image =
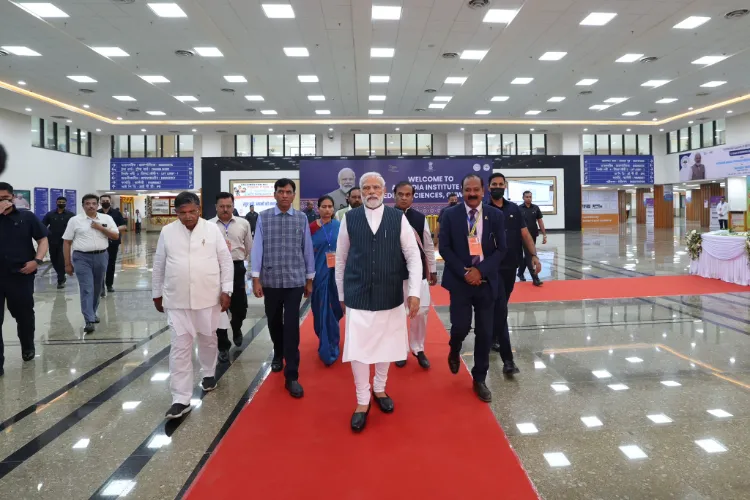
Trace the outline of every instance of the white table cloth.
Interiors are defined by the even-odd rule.
[[[750,270],[746,246],[746,238],[742,236],[724,236],[705,232],[702,236],[702,251],[700,257],[696,260],[691,261],[690,268],[690,274],[720,280],[745,286],[750,286]]]

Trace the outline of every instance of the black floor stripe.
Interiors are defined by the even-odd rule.
[[[152,334],[93,368],[54,392],[29,406],[7,419],[0,424],[0,431],[2,431],[26,417],[34,413],[40,407],[46,405],[71,389],[79,385],[86,380],[97,374],[106,368],[135,350],[167,331],[168,327],[163,328]]]

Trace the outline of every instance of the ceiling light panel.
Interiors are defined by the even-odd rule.
[[[726,81],[711,81],[701,85],[701,87],[711,88],[716,87],[723,85],[727,83]]]
[[[491,110],[478,110],[474,113],[477,115],[487,115],[491,113]]]
[[[452,96],[435,96],[433,99],[433,101],[438,102],[449,102],[452,100]]]
[[[589,107],[590,110],[594,110],[599,111],[607,109],[612,106],[604,104],[596,104],[598,105],[593,105]]]
[[[702,25],[709,21],[711,18],[709,17],[695,16],[691,16],[672,27],[675,29],[693,29]]]
[[[460,58],[470,60],[482,60],[488,52],[487,50],[464,50],[461,54]]]
[[[264,100],[263,96],[259,95],[247,95],[246,94],[245,99],[252,102],[259,102],[264,101]]]
[[[70,17],[66,13],[51,3],[18,3],[18,5],[28,12],[40,18],[65,18]]]
[[[329,110],[315,110],[315,113],[318,115],[330,115],[331,113],[331,111]]]
[[[447,84],[452,84],[463,85],[467,79],[467,77],[447,77],[444,83]]]
[[[539,110],[530,110],[525,113],[527,115],[537,115],[541,113],[541,111]]]
[[[628,111],[624,113],[623,112],[622,116],[636,116],[640,114],[640,112],[638,111]]]
[[[31,56],[36,57],[41,56],[41,54],[27,47],[23,46],[1,46],[2,49],[14,55],[19,56]]]
[[[372,5],[372,20],[398,20],[401,18],[401,14],[402,8],[399,6],[382,6]]]
[[[432,103],[427,106],[431,109],[444,109],[446,106],[446,104],[444,103]]]
[[[602,26],[608,24],[618,14],[614,13],[595,13],[590,14],[580,22],[580,25],[589,26]]]
[[[373,115],[381,115],[383,114],[383,110],[379,110],[372,109],[368,110],[368,114]]]
[[[514,19],[518,12],[518,10],[504,9],[489,9],[482,21],[486,23],[491,23],[508,24]]]
[[[645,56],[642,54],[629,53],[622,56],[616,60],[616,62],[621,63],[632,63],[638,61]]]
[[[583,79],[576,83],[577,86],[590,86],[598,82],[598,79]]]
[[[182,10],[178,4],[174,3],[147,3],[148,6],[157,16],[165,18],[180,18],[187,17],[187,14]]]
[[[724,60],[729,56],[705,56],[695,60],[691,64],[702,65],[706,65],[706,66],[715,64]]]
[[[371,75],[369,78],[369,82],[372,83],[388,83],[391,77],[387,76],[383,75],[384,76]]]
[[[97,83],[97,80],[94,79],[88,76],[80,75],[74,75],[72,76],[67,76],[67,78],[79,83]]]
[[[538,59],[541,61],[557,61],[561,59],[567,55],[567,52],[546,52]]]
[[[319,81],[318,77],[314,75],[299,75],[298,77],[298,81],[302,83],[318,83]]]
[[[270,19],[290,19],[295,18],[294,10],[291,5],[285,4],[262,4],[261,6],[266,16]]]
[[[605,100],[604,103],[611,104],[619,104],[628,100],[628,98],[620,97],[613,97]]]
[[[146,113],[152,116],[165,116],[166,114],[165,112],[161,111],[146,111]]]
[[[665,85],[671,81],[669,80],[649,80],[640,85],[644,87],[649,87],[656,88]]]
[[[505,102],[509,100],[509,96],[493,96],[490,100],[493,102]]]
[[[215,47],[195,47],[194,49],[199,56],[206,57],[223,57],[223,53],[219,49]]]
[[[370,101],[384,101],[386,100],[386,96],[384,95],[370,95],[369,98]]]
[[[247,79],[244,76],[240,75],[226,75],[228,76],[224,76],[224,78],[227,82],[232,83],[247,83]]]
[[[654,102],[657,104],[669,104],[677,101],[679,99],[675,98],[663,98]]]
[[[567,98],[560,96],[555,96],[557,97],[553,97],[549,98],[547,102],[561,102],[565,100]]]
[[[321,95],[309,95],[308,98],[309,101],[325,101],[325,96]]]
[[[391,48],[376,48],[372,47],[371,50],[371,58],[390,58],[394,57],[395,49]]]
[[[140,78],[149,83],[169,83],[169,81],[166,77],[159,75],[139,75]]]
[[[136,99],[130,96],[124,95],[118,95],[112,97],[117,100],[122,101],[128,102],[129,101],[136,101]]]
[[[531,83],[534,79],[535,78],[525,77],[518,77],[511,81],[511,84],[518,85],[523,85]]]
[[[195,110],[200,113],[208,113],[216,111],[213,109],[215,108],[205,106],[203,107],[194,107]]]
[[[185,96],[172,96],[176,99],[182,102],[193,102],[198,100],[196,97],[187,95]]]
[[[118,47],[89,47],[94,51],[105,57],[127,57],[130,55],[122,49]]]
[[[289,57],[309,57],[309,52],[307,48],[303,47],[285,47],[283,50],[285,54]]]
[[[276,115],[278,114],[276,110],[261,110],[261,113],[264,115]]]

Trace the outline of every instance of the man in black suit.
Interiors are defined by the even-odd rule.
[[[472,370],[474,391],[483,402],[491,402],[492,395],[485,382],[489,366],[489,358],[492,341],[494,304],[499,295],[505,294],[499,282],[499,266],[507,251],[504,218],[502,212],[482,202],[484,191],[484,181],[476,174],[469,174],[462,180],[463,202],[444,211],[439,236],[439,251],[445,262],[442,285],[450,292],[450,352],[448,358],[449,367],[452,373],[458,373],[460,365],[460,353],[463,341],[469,333],[472,321],[472,311],[476,316],[475,329],[474,366]]]
[[[259,214],[254,210],[254,205],[250,205],[249,210],[245,217],[246,220],[250,223],[251,231],[252,236],[254,237],[258,218]]]

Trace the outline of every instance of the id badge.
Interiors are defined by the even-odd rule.
[[[332,252],[327,252],[326,255],[327,267],[330,268],[335,268],[336,258],[335,260],[336,254]]]
[[[469,236],[468,239],[470,255],[473,256],[482,256],[482,251],[481,244],[478,236]]]

